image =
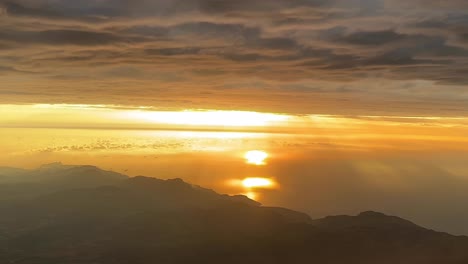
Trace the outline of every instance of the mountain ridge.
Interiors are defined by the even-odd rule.
[[[355,216],[336,215],[314,220],[306,214],[284,208],[268,207],[242,196],[232,196],[219,194],[212,190],[187,183],[181,179],[164,180],[142,176],[121,178],[120,174],[110,174],[93,166],[72,166],[55,164],[46,167],[54,176],[51,181],[28,183],[26,190],[24,182],[16,185],[0,184],[0,195],[4,187],[10,189],[11,199],[0,199],[0,263],[32,264],[93,263],[105,264],[198,263],[271,263],[376,264],[464,264],[468,263],[468,237],[456,236],[427,229],[401,218],[371,211],[363,212]],[[87,181],[63,181],[57,186],[57,177],[68,179],[76,177]],[[15,192],[26,193],[30,192],[30,196],[14,195]],[[97,177],[106,181],[97,180],[92,177]]]

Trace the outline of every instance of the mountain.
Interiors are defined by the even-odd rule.
[[[7,175],[11,177],[14,177],[22,175],[28,172],[28,170],[18,168],[8,167],[0,167],[0,175]]]
[[[76,185],[91,186],[97,186],[110,183],[115,183],[123,179],[128,178],[128,176],[115,172],[102,170],[94,166],[84,165],[74,166],[76,165],[64,165],[61,163],[53,163],[44,165],[34,170],[27,170],[5,167],[0,167],[0,175],[9,178],[7,182],[0,180],[0,183],[39,183],[60,184],[78,186]]]
[[[24,175],[20,183],[0,185],[0,190],[8,187],[10,199],[0,199],[0,263],[31,264],[89,264],[94,263],[113,264],[192,263],[262,263],[383,264],[468,264],[468,238],[455,236],[426,229],[404,219],[375,212],[365,212],[355,216],[333,216],[313,220],[305,214],[282,208],[265,207],[243,196],[221,195],[211,190],[187,183],[180,179],[164,180],[140,176],[132,178],[101,170],[92,166],[70,166],[55,164],[39,168]],[[34,181],[24,181],[33,177]],[[24,195],[28,190],[30,195]]]
[[[24,174],[25,174],[29,171],[23,169],[8,167],[0,167],[0,184],[2,183],[15,182]]]
[[[102,170],[94,166],[84,165],[64,165],[60,163],[52,163],[43,165],[36,169],[32,170],[28,170],[5,167],[0,167],[0,200],[23,198],[32,198],[44,194],[55,191],[81,188],[96,187],[104,185],[113,185],[118,184],[123,180],[128,179],[128,176],[115,172]]]

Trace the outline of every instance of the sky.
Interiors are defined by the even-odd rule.
[[[230,194],[242,193],[267,205],[282,206],[306,212],[314,218],[337,214],[353,214],[370,210],[401,216],[424,226],[457,234],[468,234],[468,213],[463,203],[468,199],[468,16],[468,1],[462,0],[264,0],[0,0],[0,165],[33,169],[47,163],[88,164],[134,176],[147,175],[165,179],[179,177],[190,182]],[[244,158],[249,151],[260,151],[266,157],[257,164]],[[271,185],[252,188],[241,185],[246,180],[250,182],[269,180]]]
[[[0,102],[9,104],[48,103],[123,105],[129,107],[148,106],[160,109],[212,109],[241,110],[296,114],[383,115],[416,116],[466,116],[468,108],[467,99],[468,16],[466,10],[468,2],[460,0],[439,1],[365,0],[273,0],[269,1],[177,0],[89,0],[81,1],[59,0],[1,0],[0,5]]]

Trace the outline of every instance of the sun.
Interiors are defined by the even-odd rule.
[[[257,150],[254,150],[246,152],[244,156],[248,164],[259,165],[264,165],[266,164],[265,161],[268,157],[270,155],[264,151]]]

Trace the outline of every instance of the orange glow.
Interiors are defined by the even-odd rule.
[[[245,153],[245,156],[244,156],[248,164],[259,165],[264,165],[266,164],[265,161],[268,157],[269,155],[265,151],[253,150]]]
[[[257,177],[255,178],[247,178],[242,181],[242,183],[243,187],[251,189],[257,188],[266,189],[270,189],[274,187],[276,185],[274,181],[270,179],[266,178],[263,178]]]
[[[244,195],[250,199],[253,200],[257,200],[258,198],[258,193],[257,193],[250,191],[243,194]]]
[[[212,129],[229,128],[235,130],[241,128],[245,129],[250,128],[257,130],[260,128],[287,127],[293,116],[271,113],[264,113],[249,111],[201,110],[161,111],[155,111],[147,107],[125,107],[113,105],[58,104],[36,104],[34,105],[0,105],[0,125],[14,127],[21,126],[56,128],[69,127],[76,128],[80,127],[91,128],[122,128],[126,129],[131,128],[154,128],[205,129]]]
[[[285,115],[274,114],[270,113],[263,113],[243,111],[194,111],[184,110],[186,111],[171,112],[141,111],[133,111],[125,114],[128,117],[134,119],[139,119],[157,123],[179,125],[204,126],[216,126],[239,127],[261,127],[271,125],[278,122],[283,122],[287,121],[289,117]]]

